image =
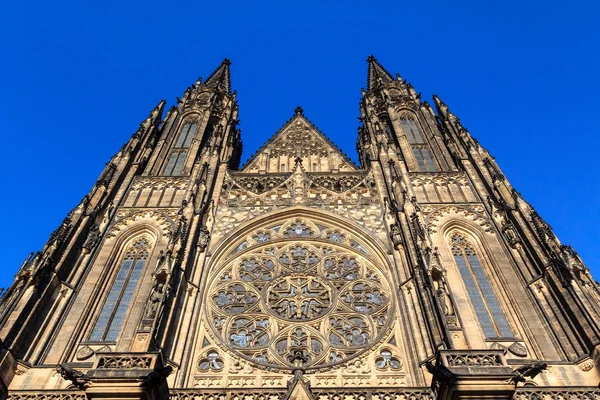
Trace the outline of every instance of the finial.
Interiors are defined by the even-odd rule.
[[[303,108],[301,106],[297,106],[295,109],[295,113],[298,115],[303,115]]]
[[[231,62],[229,58],[224,58],[223,63],[223,64],[227,65],[231,65]]]
[[[367,59],[367,62],[371,62],[376,60],[375,59],[374,55],[369,55]]]

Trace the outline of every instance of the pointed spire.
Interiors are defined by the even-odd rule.
[[[140,125],[140,129],[146,129],[152,126],[156,126],[161,120],[164,108],[166,101],[162,99],[155,108],[151,111],[149,115]]]
[[[447,113],[449,112],[449,109],[447,105],[435,94],[432,96],[438,113],[445,117],[447,117]]]
[[[367,60],[368,64],[368,69],[367,92],[375,88],[380,84],[394,81],[394,79],[390,73],[377,61],[373,55],[370,55]]]
[[[231,84],[230,69],[231,61],[227,58],[225,58],[219,67],[212,73],[209,76],[205,81],[204,84],[208,86],[226,93],[231,93]]]

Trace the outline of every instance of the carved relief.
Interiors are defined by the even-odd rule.
[[[457,172],[447,173],[438,172],[431,174],[411,174],[411,181],[414,190],[420,203],[437,203],[460,202],[473,202],[478,201],[468,179],[465,174]]]
[[[304,172],[298,165],[296,171],[278,186],[261,194],[257,194],[242,187],[236,182],[234,174],[228,177],[224,186],[217,209],[213,234],[221,237],[243,223],[272,210],[298,205],[302,205],[327,210],[351,219],[371,232],[380,234],[384,232],[383,212],[378,194],[372,177],[363,173],[345,174],[341,178],[337,175],[332,175],[330,180],[325,180],[325,176],[321,175],[319,179],[326,184],[330,184],[332,189],[322,186],[313,179],[312,175]]]
[[[482,227],[485,232],[492,232],[492,228],[491,221],[487,218],[483,212],[483,207],[478,205],[468,206],[461,206],[451,205],[442,207],[424,209],[423,213],[427,215],[426,218],[427,229],[430,234],[437,232],[438,226],[438,222],[446,215],[458,215],[462,217],[466,217]],[[429,213],[424,212],[431,210]]]
[[[351,250],[354,241],[348,233],[324,227],[305,219],[296,218],[269,228],[257,230],[233,250],[234,256],[215,274],[208,293],[206,312],[212,334],[221,345],[255,364],[267,369],[285,369],[297,365],[307,368],[319,368],[340,363],[362,353],[380,340],[389,323],[392,306],[389,283],[385,274],[358,250]],[[381,352],[381,369],[402,367],[395,355]],[[357,360],[358,365],[345,367],[348,373],[355,367],[364,373],[372,368],[362,360]],[[330,242],[326,246],[317,238]],[[280,240],[294,238],[292,243]]]
[[[160,226],[164,237],[168,237],[174,225],[174,220],[177,215],[177,209],[145,210],[122,209],[118,211],[112,224],[109,228],[106,237],[109,238],[114,237],[127,226],[143,220],[152,220]]]

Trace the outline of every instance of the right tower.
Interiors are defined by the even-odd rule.
[[[600,361],[600,289],[581,259],[571,246],[561,244],[550,227],[510,184],[490,154],[477,142],[438,96],[433,97],[437,115],[428,101],[423,101],[411,85],[397,74],[395,78],[372,56],[368,59],[368,81],[360,102],[361,120],[357,148],[362,168],[373,170],[386,204],[386,216],[399,265],[405,266],[401,290],[410,310],[420,308],[431,314],[421,322],[417,313],[406,317],[421,326],[421,340],[414,347],[418,359],[425,360],[437,354],[437,365],[428,364],[439,398],[457,398],[457,394],[485,398],[496,388],[500,399],[508,380],[501,368],[491,368],[496,363],[495,352],[502,353],[505,366],[526,364],[519,373],[534,375],[547,386],[597,386]],[[476,394],[485,386],[487,395]]]

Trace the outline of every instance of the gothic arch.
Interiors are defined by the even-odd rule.
[[[280,210],[275,210],[264,213],[262,217],[252,219],[241,224],[237,228],[230,232],[219,241],[211,252],[211,264],[214,265],[223,261],[223,257],[231,252],[231,250],[237,246],[240,240],[232,240],[232,238],[240,238],[245,237],[251,232],[264,226],[278,221],[296,217],[305,217],[314,221],[323,223],[331,228],[337,228],[346,230],[356,236],[359,240],[368,247],[377,258],[377,262],[388,264],[390,263],[388,256],[389,251],[386,245],[377,237],[355,222],[326,210],[317,210],[313,208],[301,206],[295,206]]]
[[[395,326],[397,301],[391,263],[382,243],[357,226],[329,213],[303,207],[294,207],[285,210],[269,213],[260,218],[247,222],[217,245],[202,279],[206,284],[203,294],[203,328],[223,352],[231,352],[238,358],[267,371],[289,371],[299,361],[303,367],[314,370],[339,366],[357,358],[370,357]]]
[[[150,210],[146,209],[146,210],[135,211],[131,210],[125,210],[117,214],[114,221],[109,227],[106,236],[107,240],[120,235],[121,231],[130,227],[141,225],[152,227],[155,231],[160,233],[157,238],[161,235],[164,237],[168,237],[174,226],[174,218],[177,211],[170,211]]]
[[[512,316],[514,311],[505,288],[505,284],[497,260],[505,254],[498,254],[500,250],[500,243],[497,236],[486,232],[477,220],[469,219],[465,216],[461,218],[453,218],[443,222],[438,233],[433,236],[435,245],[439,248],[450,279],[451,289],[456,296],[458,287],[461,299],[467,299],[467,303],[459,305],[459,316],[464,323],[465,319],[472,320],[478,324],[485,340],[495,337],[514,337],[519,330],[519,326]],[[502,323],[506,322],[509,331],[512,331],[510,335],[500,335],[494,336],[485,333],[478,311],[474,306],[475,301],[471,298],[472,294],[459,265],[458,265],[452,250],[453,246],[452,241],[456,234],[464,238],[473,249],[483,274],[482,278],[491,285],[492,294],[487,299],[484,295],[484,303],[496,301],[500,304],[501,315],[504,319]],[[467,315],[461,315],[460,310],[467,308],[471,311]]]
[[[121,269],[127,254],[138,242],[143,241],[147,244],[145,260],[137,278],[131,299],[137,298],[151,272],[151,266],[158,247],[164,246],[163,236],[157,227],[146,223],[137,223],[115,237],[109,238],[100,246],[98,256],[93,262],[99,270],[100,277],[96,283],[98,290],[86,316],[85,334],[82,338],[84,342],[92,340],[92,336],[96,325],[116,281],[117,272]],[[119,329],[118,338],[125,327],[130,317],[135,302],[131,301],[127,306],[122,322]],[[118,301],[113,307],[119,306]]]
[[[454,205],[449,205],[434,210],[427,215],[425,222],[429,233],[433,234],[441,230],[447,229],[445,226],[449,223],[459,223],[460,220],[463,224],[467,221],[478,226],[477,230],[481,229],[485,232],[492,232],[492,224],[489,218],[484,214],[485,210],[482,206],[474,206],[466,207]]]

